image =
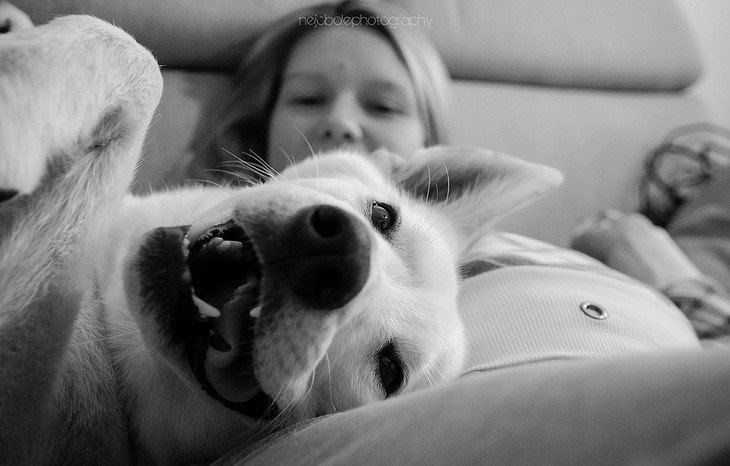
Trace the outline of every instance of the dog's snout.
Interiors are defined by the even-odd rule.
[[[348,246],[352,231],[357,226],[353,224],[353,220],[345,211],[327,204],[308,209],[300,213],[304,235],[309,237],[312,246],[316,249],[321,248],[325,251],[331,250],[336,251],[341,250],[345,251]]]
[[[336,309],[346,304],[359,293],[367,280],[370,269],[370,239],[365,225],[351,214],[340,208],[329,205],[317,205],[303,209],[296,213],[282,235],[282,254],[287,258],[283,264],[282,274],[300,300],[314,308],[324,310]]]

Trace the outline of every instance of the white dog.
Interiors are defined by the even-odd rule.
[[[561,179],[557,171],[482,150],[432,148],[406,161],[385,152],[363,156],[343,151],[314,157],[261,184],[243,188],[189,188],[140,198],[125,197],[145,131],[161,93],[162,81],[155,59],[121,30],[90,17],[65,17],[40,27],[0,36],[0,191],[0,332],[0,462],[29,461],[180,462],[211,461],[233,446],[288,424],[398,395],[448,380],[458,373],[466,346],[456,307],[459,258],[469,236]]]

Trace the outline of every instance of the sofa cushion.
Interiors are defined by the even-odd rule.
[[[675,4],[663,0],[621,1],[583,0],[539,1],[529,0],[450,0],[405,0],[408,10],[417,15],[434,18],[428,34],[445,60],[452,75],[456,78],[580,88],[610,89],[657,90],[682,89],[694,83],[701,73],[701,61],[688,27]]]

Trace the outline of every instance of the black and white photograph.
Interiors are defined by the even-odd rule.
[[[0,0],[0,465],[359,464],[395,465],[730,464],[730,2],[721,0]]]

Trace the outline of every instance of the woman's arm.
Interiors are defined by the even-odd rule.
[[[713,337],[730,333],[730,302],[727,298],[726,290],[715,280],[705,275],[695,266],[664,229],[655,226],[645,217],[639,213],[626,214],[616,211],[608,211],[587,221],[579,228],[572,242],[573,248],[597,259],[617,270],[656,288],[668,297],[686,314],[701,337]]]

